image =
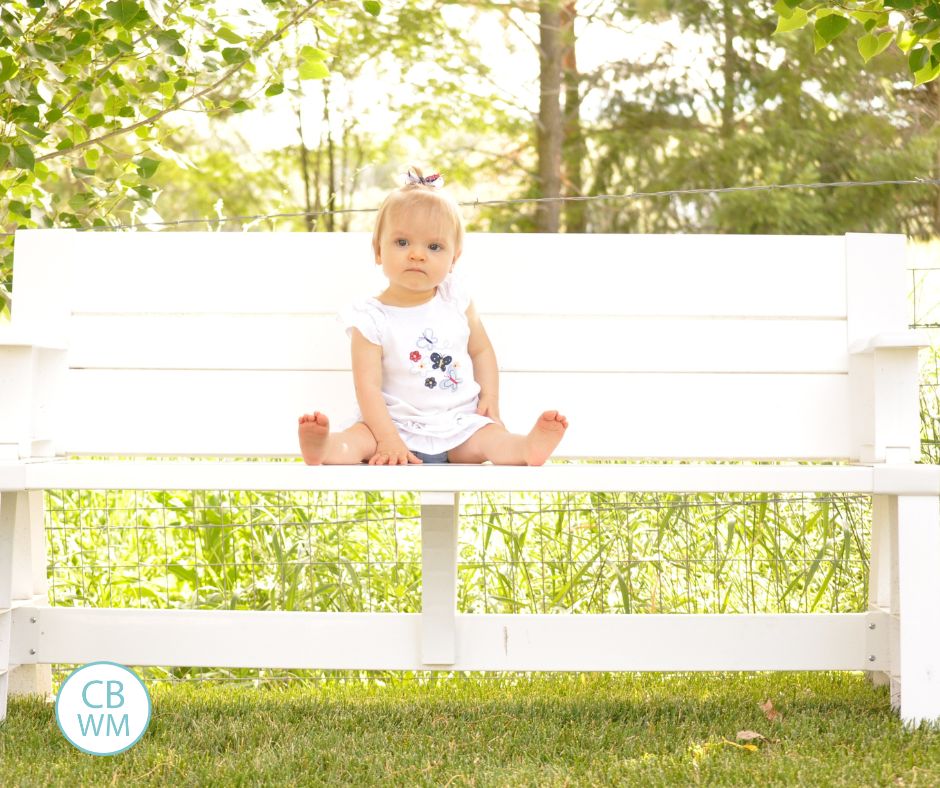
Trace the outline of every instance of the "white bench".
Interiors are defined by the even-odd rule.
[[[557,457],[660,460],[658,464],[557,463],[538,468],[480,466],[308,467],[298,462],[227,462],[225,457],[297,457],[297,416],[317,408],[340,420],[354,404],[347,338],[334,320],[336,310],[381,286],[365,234],[24,232],[16,234],[13,317],[0,342],[0,716],[10,692],[49,690],[49,664],[111,659],[122,664],[367,669],[530,670],[866,670],[892,685],[892,700],[909,723],[940,716],[940,468],[920,465],[917,352],[928,343],[923,332],[909,330],[903,236],[818,237],[469,234],[459,267],[491,336],[501,368],[501,412],[510,430],[527,431],[541,409],[559,408],[571,422]],[[457,504],[460,491],[841,492],[873,495],[871,605],[867,613],[815,615],[457,615]],[[423,590],[421,614],[84,609],[47,606],[42,490],[53,489],[407,490],[421,493]],[[764,460],[775,464],[666,463],[671,460]],[[84,456],[133,456],[139,460],[81,460]]]

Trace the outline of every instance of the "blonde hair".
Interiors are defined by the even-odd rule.
[[[389,193],[378,210],[372,239],[374,253],[378,256],[381,233],[389,207],[408,207],[418,204],[437,207],[453,222],[455,233],[455,255],[462,249],[464,230],[462,217],[459,207],[454,199],[442,189],[420,182],[410,182]],[[423,177],[421,170],[411,166],[407,172],[419,178]]]

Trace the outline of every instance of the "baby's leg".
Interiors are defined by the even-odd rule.
[[[448,458],[450,463],[480,463],[488,460],[498,465],[543,465],[561,440],[568,425],[567,419],[556,411],[546,411],[540,417],[528,435],[511,434],[501,424],[490,424],[478,430],[466,441],[448,452]]]
[[[376,443],[371,431],[366,424],[359,422],[348,429],[334,434],[329,434],[329,421],[325,414],[318,412],[300,416],[298,433],[301,453],[307,465],[331,464],[358,464],[372,457],[376,449]]]

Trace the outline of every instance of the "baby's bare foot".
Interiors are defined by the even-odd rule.
[[[557,411],[552,410],[544,412],[526,438],[526,463],[531,466],[542,466],[550,456],[562,438],[568,426],[567,419]]]
[[[311,414],[305,414],[299,418],[299,427],[298,431],[301,453],[306,464],[311,465],[321,465],[326,452],[327,439],[329,434],[329,421],[326,415],[320,412],[315,412]]]

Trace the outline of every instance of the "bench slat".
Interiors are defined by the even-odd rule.
[[[460,614],[456,616],[457,659],[450,670],[860,670],[867,667],[865,613],[846,614],[677,614]],[[50,608],[38,611],[44,635],[37,657],[45,662],[82,663],[105,659],[133,665],[238,666],[286,668],[426,669],[418,649],[421,615],[404,613],[347,613],[284,611],[165,610]]]
[[[848,375],[557,373],[509,373],[501,376],[501,414],[510,430],[528,433],[541,411],[555,408],[569,415],[572,425],[559,449],[558,456],[589,457],[845,458],[850,456],[849,419],[844,407]],[[350,374],[340,372],[151,371],[72,370],[59,451],[78,454],[173,454],[297,456],[297,419],[301,413],[320,409],[330,415],[337,430],[350,420],[356,403]]]
[[[933,466],[909,467],[877,479],[885,469],[854,465],[824,465],[582,464],[553,463],[539,468],[484,465],[410,466],[307,466],[299,462],[175,461],[111,461],[63,460],[29,463],[25,468],[0,464],[0,489],[157,489],[302,490],[347,491],[418,490],[428,492],[488,491],[532,492],[587,491],[688,492],[801,492],[866,493],[902,490],[908,494],[937,494],[940,489],[940,468]]]
[[[576,235],[468,234],[458,267],[481,313],[545,314],[846,317],[844,239],[839,236],[784,236],[674,235]],[[69,303],[73,312],[230,313],[286,313],[333,312],[357,297],[378,293],[384,282],[372,258],[370,233],[160,233],[142,235],[135,233],[77,233],[71,258]]]
[[[780,320],[584,317],[557,318],[533,316],[482,315],[502,371],[596,371],[775,372],[848,372],[845,320]],[[70,366],[79,368],[192,369],[351,370],[349,341],[334,315],[184,315],[180,316],[124,315],[76,315],[71,322]]]

